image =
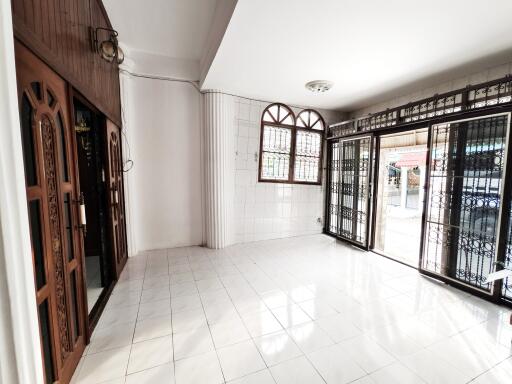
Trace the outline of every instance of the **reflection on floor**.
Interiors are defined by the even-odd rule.
[[[210,383],[300,383],[359,384],[382,383],[512,383],[512,328],[507,322],[511,311],[419,275],[416,270],[372,253],[365,253],[322,235],[243,244],[220,250],[191,247],[149,252],[130,259],[110,299],[75,375],[74,383],[142,384],[149,383],[205,384]]]
[[[412,266],[418,267],[421,237],[421,221],[422,219],[421,212],[415,209],[406,209],[399,207],[388,205],[386,208],[386,230],[383,235],[385,245],[383,250],[387,255]]]
[[[94,305],[97,301],[103,290],[101,282],[100,260],[99,256],[86,256],[85,259],[86,269],[87,291],[88,313],[90,313]]]

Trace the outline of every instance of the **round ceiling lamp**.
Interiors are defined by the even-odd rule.
[[[309,82],[305,84],[306,89],[307,89],[312,92],[317,93],[323,93],[331,89],[333,85],[333,82],[326,80],[315,80]]]

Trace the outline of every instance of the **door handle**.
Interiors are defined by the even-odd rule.
[[[86,226],[87,222],[86,217],[86,209],[85,200],[83,192],[80,192],[79,198],[77,201],[79,208],[79,226],[82,230],[85,237],[87,231]]]

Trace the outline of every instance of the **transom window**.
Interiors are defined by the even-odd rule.
[[[302,110],[296,117],[291,109],[283,104],[278,103],[269,105],[263,112],[261,126],[259,181],[288,183],[321,184],[321,171],[323,139],[325,124],[319,113],[310,109]]]

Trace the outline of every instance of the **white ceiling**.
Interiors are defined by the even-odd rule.
[[[113,26],[119,33],[121,42],[131,49],[175,58],[197,60],[201,58],[208,33],[212,22],[217,0],[103,0],[106,9]]]
[[[412,86],[431,84],[450,78],[455,78],[512,59],[511,51],[512,45],[512,0],[432,0],[428,1],[388,0],[239,0],[215,58],[203,83],[204,89],[218,89],[244,96],[324,108],[354,109],[404,93]],[[323,94],[312,94],[303,88],[305,83],[315,79],[327,79],[336,83],[330,92]],[[170,33],[168,46],[184,44],[175,41],[176,33]],[[156,23],[150,28],[156,32],[162,24]],[[155,14],[162,12],[155,7]],[[196,55],[197,50],[189,48]]]

